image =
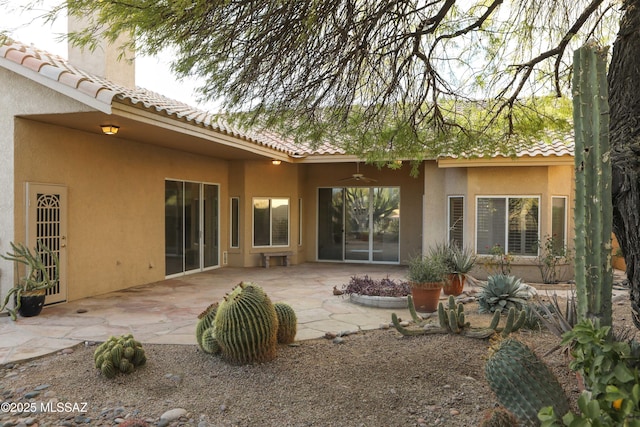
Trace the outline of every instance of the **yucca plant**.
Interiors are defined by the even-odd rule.
[[[487,284],[483,286],[478,298],[479,313],[492,313],[499,311],[506,313],[513,307],[519,310],[523,310],[531,296],[526,286],[521,279],[510,275],[496,274],[488,277]]]

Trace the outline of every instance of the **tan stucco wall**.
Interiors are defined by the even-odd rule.
[[[4,131],[0,132],[0,187],[4,190],[0,191],[0,253],[5,253],[10,250],[10,241],[20,242],[22,229],[18,229],[15,223],[14,165],[14,135],[17,115],[49,113],[54,112],[62,113],[69,112],[88,111],[88,107],[70,98],[59,96],[52,90],[0,67],[0,128]],[[14,283],[14,268],[11,262],[0,258],[0,296],[4,296]]]
[[[262,252],[293,252],[290,263],[295,264],[304,262],[304,254],[299,253],[298,239],[299,233],[299,219],[298,199],[302,197],[301,182],[301,176],[304,166],[284,162],[279,165],[274,165],[268,160],[261,160],[257,161],[248,161],[238,168],[242,175],[239,179],[242,183],[242,188],[234,189],[241,186],[235,182],[231,185],[236,193],[240,195],[241,215],[241,245],[240,252],[242,266],[262,266]],[[284,198],[289,199],[289,245],[274,247],[253,247],[253,201],[255,197],[264,198]],[[280,260],[271,260],[272,264]],[[234,176],[240,172],[234,171]]]
[[[304,200],[305,224],[303,224],[308,243],[305,250],[307,260],[317,260],[317,214],[318,188],[329,187],[364,186],[369,187],[382,186],[392,186],[401,187],[400,196],[400,263],[405,263],[410,256],[421,251],[422,241],[422,208],[424,176],[422,170],[417,177],[410,176],[411,166],[406,163],[399,170],[393,170],[386,168],[379,169],[375,166],[360,164],[360,172],[366,176],[378,180],[371,183],[360,183],[356,181],[342,181],[356,172],[356,164],[352,163],[326,164],[306,164],[306,171]]]
[[[475,239],[476,197],[493,195],[516,196],[538,196],[540,200],[539,213],[540,217],[539,230],[541,239],[551,235],[551,201],[553,196],[567,196],[567,242],[569,247],[573,248],[573,197],[574,183],[572,166],[565,165],[561,166],[497,167],[483,167],[467,168],[467,175],[466,212],[467,223],[465,227],[466,237],[475,250]],[[535,262],[535,257],[516,257],[512,265],[512,273],[530,282],[541,282],[541,276]],[[488,271],[480,266],[473,270],[475,276],[485,279]],[[567,278],[572,277],[572,270],[567,268]]]
[[[86,133],[18,118],[16,125],[15,166],[15,195],[16,241],[23,241],[25,234],[25,214],[24,187],[26,182],[61,184],[68,187],[67,281],[68,301],[164,279],[165,275],[165,262],[164,195],[166,178],[180,180],[220,184],[220,224],[227,230],[229,208],[228,199],[228,164],[223,161],[161,148],[113,137]],[[220,234],[220,247],[228,248],[228,232]]]

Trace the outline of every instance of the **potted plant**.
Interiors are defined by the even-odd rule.
[[[38,248],[32,251],[22,244],[15,244],[11,241],[12,252],[0,256],[4,259],[15,262],[16,284],[9,291],[3,301],[0,312],[6,308],[14,321],[17,313],[24,317],[36,316],[41,312],[45,299],[47,290],[57,285],[59,277],[58,257],[48,248],[38,241]],[[53,268],[53,277],[50,277],[49,269],[42,260],[41,253],[45,254],[52,262]],[[14,299],[14,309],[7,307],[12,295]],[[25,273],[22,277],[21,271]]]
[[[409,260],[408,278],[410,283],[412,296],[415,309],[420,312],[435,312],[437,309],[440,295],[446,273],[446,269],[443,258],[433,253],[428,256],[415,256]]]
[[[476,263],[476,257],[472,250],[468,248],[460,248],[455,245],[447,245],[447,252],[446,260],[447,270],[447,279],[443,288],[444,294],[449,295],[458,296],[463,292],[464,285],[469,273]]]

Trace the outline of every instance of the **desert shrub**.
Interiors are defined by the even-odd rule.
[[[512,306],[518,310],[523,310],[531,296],[529,289],[520,279],[513,276],[508,276],[501,274],[496,274],[488,277],[487,284],[483,286],[478,298],[479,313],[492,313],[496,311],[507,313]]]

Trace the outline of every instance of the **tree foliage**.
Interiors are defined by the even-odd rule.
[[[446,152],[513,152],[513,147],[529,136],[541,137],[548,128],[568,129],[570,106],[554,97],[568,92],[571,69],[570,48],[594,37],[608,44],[619,19],[614,2],[599,0],[464,1],[444,0],[306,0],[292,1],[228,0],[68,0],[46,15],[52,20],[68,9],[68,14],[91,18],[87,30],[69,35],[74,43],[92,46],[98,33],[113,41],[123,33],[132,33],[131,46],[148,55],[168,49],[175,53],[172,68],[181,77],[196,75],[204,79],[202,99],[223,99],[227,112],[243,112],[242,118],[287,132],[306,141],[331,141],[354,153],[366,154],[369,159],[409,157],[418,159]]]

